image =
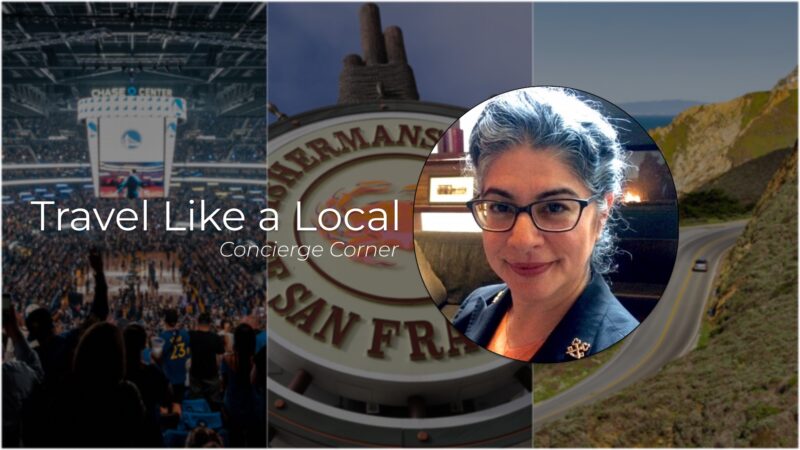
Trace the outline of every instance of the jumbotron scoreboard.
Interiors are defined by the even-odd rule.
[[[119,197],[118,187],[134,169],[142,182],[141,196],[147,198],[168,196],[169,185],[178,125],[187,118],[187,104],[185,99],[172,96],[171,88],[140,88],[130,86],[126,88],[91,89],[91,96],[78,101],[78,118],[86,128],[95,194],[100,197]]]

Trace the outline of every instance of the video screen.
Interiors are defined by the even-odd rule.
[[[99,170],[100,196],[106,198],[151,198],[164,196],[164,164],[165,158],[164,119],[156,117],[150,118],[126,117],[124,118],[100,118],[99,123]]]
[[[99,174],[100,190],[100,198],[155,198],[164,197],[164,162],[159,162],[101,162]],[[138,178],[139,182],[131,180],[132,176]],[[135,195],[130,190],[138,191]]]

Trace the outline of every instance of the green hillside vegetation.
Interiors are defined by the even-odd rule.
[[[689,193],[683,196],[679,202],[679,219],[681,225],[687,225],[694,221],[698,221],[710,219],[719,221],[742,217],[749,209],[720,189],[707,190]]]
[[[751,210],[762,195],[769,182],[788,155],[792,152],[792,148],[784,148],[747,162],[734,168],[697,189],[698,192],[709,191],[715,189],[722,191],[727,196],[736,201],[748,210]]]
[[[688,108],[676,116],[669,125],[649,130],[651,136],[663,153],[680,194],[705,190],[704,185],[728,171],[748,162],[793,145],[797,138],[798,102],[797,68],[779,81],[771,90],[752,92],[724,102],[700,105]],[[749,206],[752,202],[745,202],[742,206]]]
[[[797,89],[777,93],[778,98],[773,100],[766,111],[763,110],[769,100],[770,92],[761,92],[748,95],[749,105],[742,119],[742,132],[738,137],[728,153],[734,167],[752,159],[762,156],[777,149],[790,147],[797,138],[797,120],[798,98]]]
[[[744,97],[744,105],[740,125],[740,129],[744,129],[762,112],[770,98],[770,91],[762,91],[746,94]]]
[[[764,155],[734,168],[690,193],[685,194],[679,201],[679,215],[682,226],[704,223],[717,222],[747,218],[764,192],[768,184],[788,156],[794,150],[787,148]]]
[[[698,117],[705,116],[707,125],[717,128],[724,128],[730,124],[724,122],[722,111],[738,108],[742,111],[736,139],[728,150],[727,155],[734,167],[752,159],[765,155],[775,150],[790,147],[797,138],[797,116],[798,98],[797,89],[785,89],[780,91],[765,91],[750,93],[731,101],[718,104],[699,105],[688,109],[677,116],[669,126],[653,129],[650,133],[658,145],[668,163],[672,164],[677,153],[688,146],[691,134],[701,134],[705,131],[698,127]]]
[[[797,230],[798,224],[797,193],[797,155],[796,148],[770,183],[754,210],[754,217],[722,264],[704,328],[707,332],[703,345],[686,356],[667,365],[659,373],[599,402],[575,409],[562,419],[552,422],[536,433],[534,442],[537,447],[663,447],[798,447],[797,374]]]
[[[668,127],[657,128],[649,132],[656,142],[664,157],[668,164],[673,164],[676,150],[680,148],[685,148],[688,142],[689,134],[692,127],[696,121],[693,117],[693,113],[701,111],[704,105],[699,105],[688,109],[676,117]],[[665,129],[669,131],[664,133]]]
[[[563,363],[551,364],[533,364],[533,400],[536,404],[570,388],[593,373],[611,359],[622,346],[621,342],[597,354],[578,360]]]

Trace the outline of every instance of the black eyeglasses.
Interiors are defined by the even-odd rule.
[[[518,215],[522,212],[528,213],[531,217],[534,224],[539,230],[547,232],[565,232],[570,231],[576,227],[582,215],[583,209],[587,207],[594,196],[587,199],[558,198],[537,201],[522,207],[506,202],[480,199],[472,200],[466,203],[479,227],[485,231],[498,232],[510,231],[515,225]]]

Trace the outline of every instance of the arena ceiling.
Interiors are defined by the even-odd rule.
[[[3,7],[2,55],[4,96],[3,109],[6,114],[32,115],[42,108],[64,105],[87,95],[90,88],[131,84],[170,87],[178,95],[201,101],[196,106],[210,109],[221,115],[264,115],[266,98],[266,51],[267,43],[265,3],[220,3],[152,2],[98,3],[94,2],[66,3],[5,3]]]

